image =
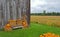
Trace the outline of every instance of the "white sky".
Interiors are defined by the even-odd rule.
[[[60,12],[60,0],[31,0],[31,13],[35,13],[38,12],[38,13],[43,11],[44,10],[54,12],[52,11]]]
[[[37,0],[31,0],[31,7],[37,7],[39,5],[43,5],[47,4],[47,2],[39,0],[35,1]]]

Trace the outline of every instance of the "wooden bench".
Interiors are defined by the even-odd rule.
[[[15,26],[17,27],[12,27],[12,29],[22,29],[24,27],[22,26]]]

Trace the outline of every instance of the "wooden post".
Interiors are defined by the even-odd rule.
[[[28,26],[30,23],[30,0],[26,0],[26,5],[27,9],[26,13],[27,17]]]
[[[3,0],[2,4],[3,6],[3,20],[4,26],[7,22],[7,17],[6,12],[7,14],[6,5],[6,0]]]
[[[14,0],[11,1],[12,8],[12,12],[13,20],[16,20],[16,13],[17,15],[16,10],[16,4]]]
[[[0,2],[0,30],[2,27],[2,4]]]

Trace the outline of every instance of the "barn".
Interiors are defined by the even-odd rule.
[[[0,0],[0,29],[4,28],[5,30],[9,30],[9,28],[12,29],[23,27],[28,26],[30,22],[30,0]]]

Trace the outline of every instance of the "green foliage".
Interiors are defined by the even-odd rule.
[[[46,11],[43,11],[43,13],[31,13],[31,15],[37,15],[46,16],[44,15],[53,16],[60,16],[60,12],[47,12],[46,14]]]

